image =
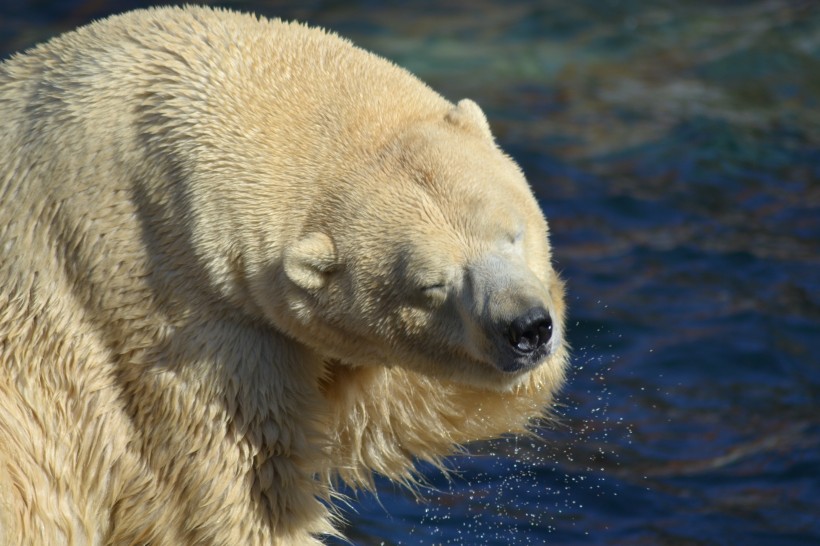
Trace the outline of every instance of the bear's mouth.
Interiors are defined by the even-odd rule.
[[[530,371],[541,365],[552,352],[553,341],[542,345],[531,351],[519,351],[514,347],[503,360],[499,363],[498,368],[505,373],[517,373]]]

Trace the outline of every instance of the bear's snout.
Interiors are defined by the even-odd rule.
[[[543,306],[535,306],[513,320],[506,325],[505,338],[509,347],[501,353],[505,354],[499,366],[504,372],[518,372],[530,370],[541,364],[546,356],[551,352],[553,344],[549,343],[553,338],[553,323],[550,313]]]
[[[473,262],[467,270],[465,286],[461,299],[465,306],[465,314],[475,316],[485,338],[492,346],[492,361],[497,369],[506,373],[527,372],[542,364],[549,355],[561,346],[560,315],[555,323],[548,291],[540,279],[536,277],[525,263],[513,257],[491,254]]]
[[[508,329],[508,338],[515,352],[527,356],[543,350],[551,338],[552,334],[552,321],[549,312],[542,307],[535,307],[513,320]]]

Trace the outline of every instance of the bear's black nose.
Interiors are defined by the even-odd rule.
[[[534,307],[514,320],[509,327],[509,340],[514,349],[519,353],[525,355],[529,355],[541,349],[547,344],[551,337],[552,333],[552,323],[551,318],[547,310],[541,307]]]

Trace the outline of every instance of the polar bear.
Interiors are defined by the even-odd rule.
[[[518,166],[497,147],[480,107],[466,99],[453,105],[405,71],[323,30],[221,10],[191,7],[134,11],[80,28],[0,64],[0,544],[320,544],[322,535],[336,533],[330,502],[339,479],[357,487],[372,487],[373,472],[404,483],[412,481],[414,460],[438,462],[463,442],[526,430],[532,419],[545,416],[565,373],[563,284],[551,266],[547,224]]]

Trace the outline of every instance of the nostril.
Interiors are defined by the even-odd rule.
[[[552,322],[549,313],[541,307],[531,309],[523,315],[515,319],[511,324],[509,330],[509,340],[513,347],[519,352],[525,354],[529,354],[538,350],[548,343],[552,334]]]

